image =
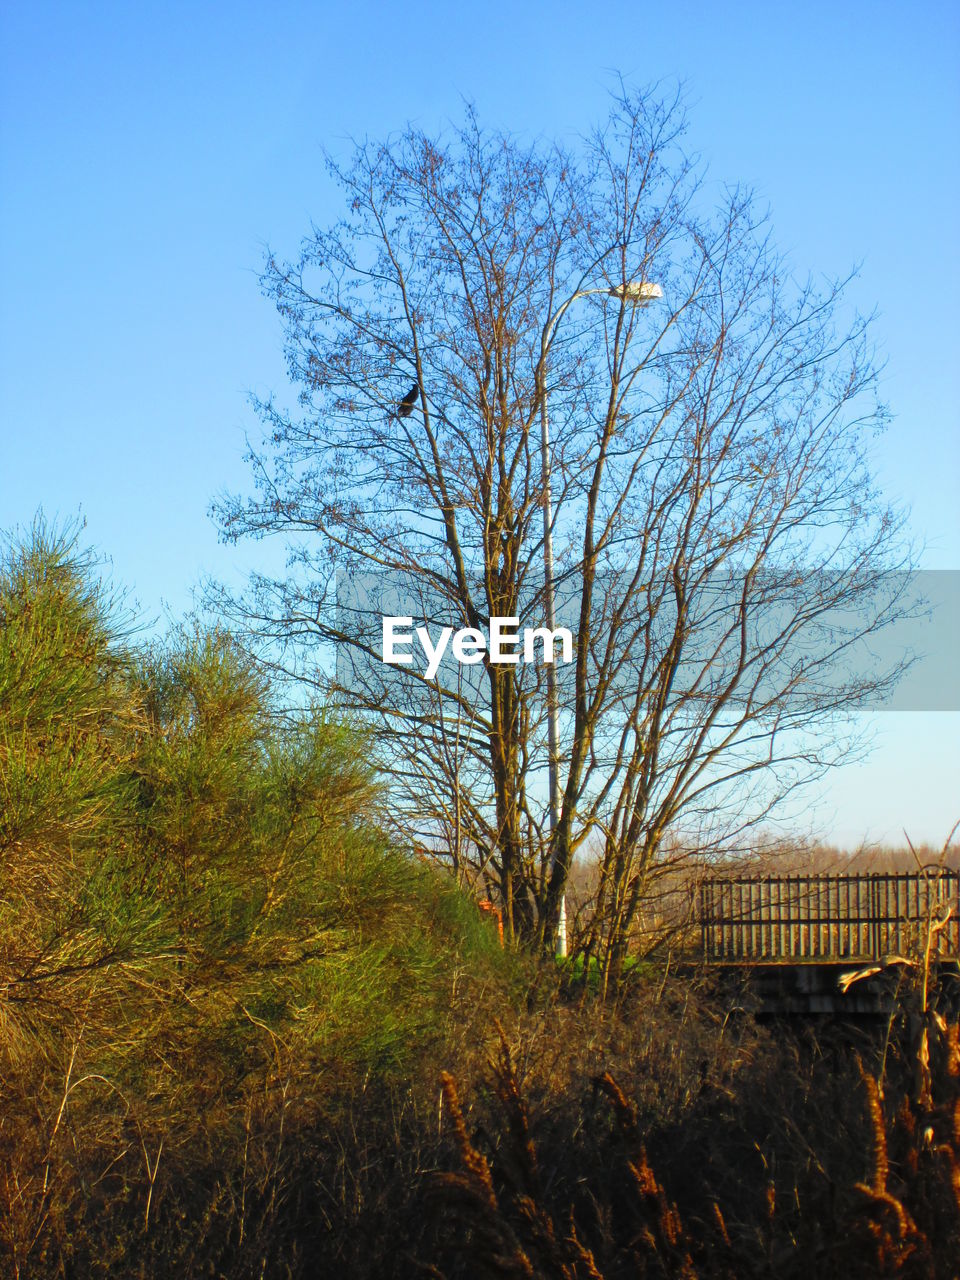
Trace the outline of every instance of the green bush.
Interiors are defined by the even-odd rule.
[[[0,566],[0,1243],[19,1276],[76,1268],[83,1274],[153,1274],[180,1255],[177,1232],[212,1257],[221,1249],[239,1259],[242,1240],[276,1235],[285,1198],[307,1177],[300,1164],[326,1127],[348,1122],[357,1097],[399,1098],[400,1114],[412,1104],[408,1078],[462,1035],[468,990],[496,977],[506,962],[493,934],[455,886],[392,845],[380,821],[381,791],[367,763],[363,737],[315,708],[281,715],[264,670],[222,630],[184,629],[140,651],[76,530],[55,531],[39,520],[24,539],[7,543]]]

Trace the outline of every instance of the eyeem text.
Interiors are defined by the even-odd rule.
[[[538,641],[542,647],[543,662],[554,663],[556,642],[560,640],[561,662],[568,663],[573,660],[573,638],[570,630],[563,627],[551,629],[543,627],[519,629],[519,618],[491,616],[488,633],[476,628],[441,627],[435,643],[426,626],[419,626],[412,630],[413,618],[409,616],[382,616],[382,660],[386,665],[414,665],[414,638],[418,641],[426,664],[423,675],[429,680],[436,676],[448,646],[454,660],[465,665],[474,665],[483,661],[486,654],[491,664],[515,664],[535,661]]]

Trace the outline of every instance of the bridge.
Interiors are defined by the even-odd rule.
[[[713,876],[700,883],[699,918],[703,959],[709,965],[727,970],[744,970],[761,1011],[776,1013],[821,1013],[882,1014],[890,1008],[891,990],[882,980],[884,972],[928,955],[949,972],[960,972],[960,872],[937,866],[904,873],[806,874],[775,876]],[[880,980],[855,985],[843,996],[838,981],[845,971],[874,966]]]

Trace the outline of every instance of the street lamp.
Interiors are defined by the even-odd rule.
[[[567,308],[579,298],[597,294],[605,294],[636,306],[646,307],[663,296],[661,285],[643,280],[632,280],[616,286],[579,290],[562,303],[544,329],[538,371],[540,386],[541,454],[543,489],[544,561],[544,584],[546,627],[551,634],[555,628],[555,608],[552,539],[552,511],[549,425],[546,380],[546,359],[560,320]],[[558,713],[555,662],[546,661],[549,769],[549,816],[551,843],[550,871],[552,876],[556,861],[555,832],[559,823],[560,807],[558,761]],[[561,897],[556,952],[562,957],[567,955],[565,892]]]

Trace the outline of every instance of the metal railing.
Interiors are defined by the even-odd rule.
[[[822,874],[764,877],[712,877],[700,885],[699,911],[704,959],[715,962],[754,961],[796,963],[804,961],[879,960],[889,956],[909,954],[924,946],[930,925],[947,922],[931,933],[931,949],[942,958],[960,959],[960,873],[937,867],[910,873]]]

